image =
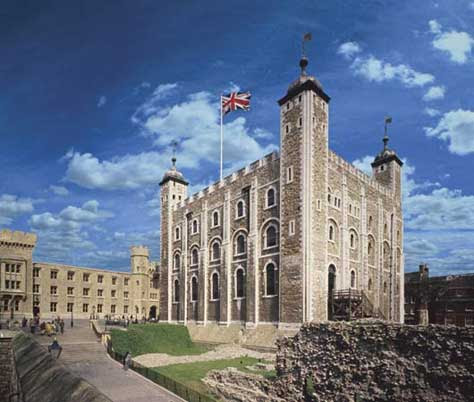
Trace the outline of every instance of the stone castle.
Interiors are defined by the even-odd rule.
[[[295,329],[305,322],[332,319],[335,295],[355,294],[364,299],[382,319],[403,322],[404,261],[403,256],[403,222],[401,200],[401,161],[394,151],[388,148],[388,136],[383,137],[384,147],[372,163],[372,175],[368,176],[328,149],[328,115],[330,99],[316,78],[306,73],[307,60],[304,56],[300,62],[301,73],[278,103],[280,107],[280,154],[272,153],[191,196],[187,194],[188,182],[176,168],[176,159],[161,181],[161,248],[160,301],[161,321],[203,324],[217,323],[226,326],[234,323],[245,324],[247,329],[266,324],[276,325],[282,329]]]
[[[43,318],[50,318],[59,316],[63,318],[86,318],[95,317],[102,318],[106,315],[113,317],[126,316],[140,319],[157,317],[159,313],[159,295],[157,263],[150,261],[148,248],[141,246],[131,246],[131,273],[40,262],[33,262],[33,252],[37,239],[35,234],[2,230],[0,234],[0,318],[6,319],[39,316]]]

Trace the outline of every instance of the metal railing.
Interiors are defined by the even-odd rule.
[[[216,402],[217,399],[201,393],[158,372],[155,369],[146,367],[132,360],[129,368],[150,380],[189,402]],[[125,356],[113,350],[112,344],[109,340],[107,347],[107,353],[115,360],[123,364]]]

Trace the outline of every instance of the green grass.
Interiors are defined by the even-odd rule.
[[[245,372],[245,373],[258,374],[262,376],[267,379],[272,380],[276,378],[276,370],[270,370],[260,369],[250,370],[244,367],[245,368],[240,369],[239,367],[239,370]]]
[[[210,395],[208,389],[205,384],[201,381],[207,374],[211,370],[217,369],[221,370],[230,367],[235,367],[243,371],[245,370],[245,366],[253,365],[259,361],[258,359],[250,357],[241,357],[241,358],[206,361],[182,364],[177,364],[154,368],[157,372],[191,388],[203,394]]]
[[[111,332],[112,344],[115,351],[121,354],[125,354],[128,350],[134,356],[150,353],[166,353],[170,355],[194,355],[203,353],[209,350],[208,348],[194,344],[191,339],[187,328],[183,326],[168,324],[131,324],[127,331],[112,329]]]

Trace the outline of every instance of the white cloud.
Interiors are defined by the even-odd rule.
[[[337,53],[342,55],[343,57],[347,59],[351,59],[356,54],[361,52],[361,50],[360,45],[356,42],[345,42],[338,47]]]
[[[55,194],[61,196],[65,196],[69,195],[69,190],[63,186],[51,185],[50,184],[49,190]]]
[[[363,158],[357,159],[353,161],[353,165],[360,170],[370,176],[372,173],[372,169],[371,164],[374,160],[374,156],[364,156]]]
[[[428,89],[428,91],[424,94],[423,99],[425,101],[431,101],[441,99],[443,99],[445,94],[445,87],[443,86],[433,86]]]
[[[474,40],[469,33],[452,30],[448,32],[446,31],[442,31],[442,26],[435,20],[429,21],[430,30],[435,36],[432,42],[433,47],[444,52],[448,53],[451,60],[452,61],[459,64],[464,64],[470,56],[474,45]]]
[[[363,77],[370,81],[379,82],[397,80],[407,87],[421,87],[434,81],[435,77],[431,74],[427,73],[422,73],[415,70],[408,65],[400,64],[395,66],[382,60],[378,59],[371,55],[368,57],[356,57],[351,66],[351,68],[355,74]]]
[[[469,7],[469,9],[474,10],[474,2],[470,2]]]
[[[431,117],[434,117],[440,115],[441,113],[438,109],[426,107],[424,110],[424,113]]]
[[[427,136],[439,138],[439,139],[450,142],[448,148],[450,152],[459,155],[466,155],[474,152],[474,111],[459,109],[450,111],[444,114],[439,121],[436,127],[432,128],[430,127],[424,128]]]
[[[171,143],[176,140],[179,144],[178,168],[201,169],[203,161],[216,165],[216,180],[220,149],[219,122],[219,105],[216,97],[207,92],[190,94],[184,102],[170,105],[163,105],[160,98],[176,88],[176,84],[166,84],[159,87],[134,114],[133,120],[147,136],[153,140],[154,144],[161,152],[151,151],[133,155],[118,156],[109,160],[101,160],[89,153],[82,154],[73,150],[69,151],[63,158],[68,161],[65,180],[90,189],[99,188],[104,190],[135,189],[148,185],[158,183],[166,170],[170,167]],[[271,135],[268,131],[258,128],[252,130],[248,129],[245,117],[239,116],[224,125],[224,160],[226,165],[237,168],[258,159],[276,149],[275,145],[261,146],[256,139],[270,139]]]
[[[106,96],[101,96],[98,101],[97,106],[99,108],[103,107],[106,104],[107,100]]]
[[[29,198],[22,198],[15,195],[7,194],[2,194],[0,197],[0,224],[7,225],[11,224],[14,218],[23,214],[27,214],[33,212],[34,208],[34,204],[38,200],[33,200]]]

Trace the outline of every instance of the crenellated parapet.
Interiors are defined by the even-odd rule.
[[[131,257],[135,257],[140,256],[149,258],[149,250],[147,246],[139,245],[135,245],[137,246],[132,246],[130,247],[130,251]]]
[[[32,233],[17,231],[13,231],[6,229],[0,230],[0,246],[18,247],[27,248],[34,248],[36,244],[37,238],[36,234]]]

